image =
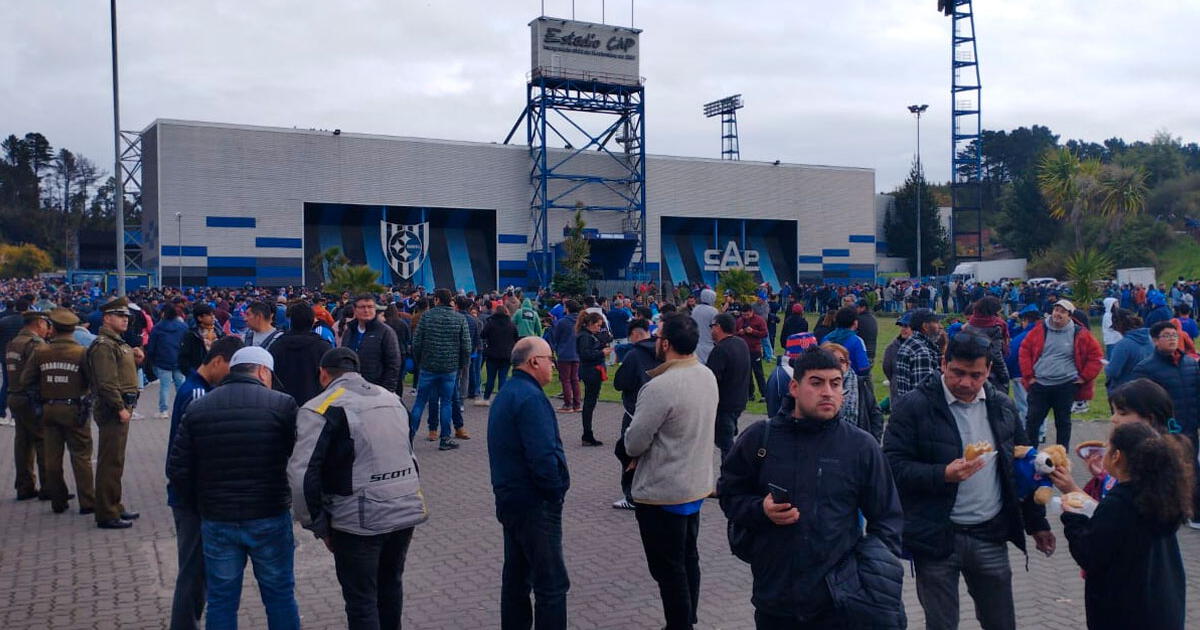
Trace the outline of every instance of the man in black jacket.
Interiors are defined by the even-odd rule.
[[[167,473],[181,507],[199,511],[207,587],[207,615],[209,626],[236,627],[243,572],[247,556],[251,557],[270,628],[300,628],[293,569],[294,547],[290,510],[290,490],[285,470],[295,442],[297,405],[292,396],[271,390],[274,362],[267,350],[251,346],[237,351],[230,362],[230,373],[217,388],[189,405],[171,447]]]
[[[319,363],[324,353],[331,349],[330,343],[313,332],[314,316],[312,307],[306,302],[300,301],[288,307],[286,315],[291,327],[271,345],[269,351],[277,367],[274,380],[274,389],[290,394],[300,406],[323,391],[319,379]]]
[[[614,376],[613,385],[616,390],[621,392],[623,411],[621,430],[621,436],[617,441],[614,452],[622,466],[621,484],[623,496],[612,504],[613,509],[635,510],[631,493],[633,470],[629,469],[630,458],[624,450],[624,435],[630,424],[636,409],[638,395],[641,389],[650,379],[648,371],[659,366],[661,362],[656,353],[656,342],[649,334],[649,321],[638,319],[629,322],[628,327],[629,348]]]
[[[815,347],[794,360],[789,393],[796,403],[791,410],[750,426],[737,440],[724,462],[718,484],[721,507],[729,520],[752,538],[753,601],[757,628],[828,628],[861,627],[862,612],[847,603],[864,598],[864,592],[850,590],[845,581],[826,577],[849,563],[850,553],[863,565],[860,548],[875,546],[888,567],[875,575],[889,575],[886,584],[870,584],[874,601],[887,600],[890,605],[870,612],[879,627],[903,627],[901,584],[903,569],[899,563],[901,516],[900,503],[887,463],[876,441],[867,433],[837,419],[843,397],[843,371],[835,356]],[[866,539],[862,534],[860,515],[866,519]]]
[[[721,453],[723,460],[729,451],[737,434],[737,423],[748,402],[751,370],[751,355],[747,344],[741,337],[734,334],[736,325],[733,315],[722,313],[714,317],[710,329],[714,344],[706,364],[716,377],[719,394],[716,422],[715,442]]]
[[[226,335],[221,327],[217,325],[213,308],[206,303],[199,303],[194,308],[192,312],[194,323],[183,337],[178,361],[178,367],[186,376],[203,364],[213,343]]]
[[[341,347],[348,347],[358,354],[360,361],[360,373],[365,380],[391,391],[396,391],[400,370],[401,357],[396,335],[392,328],[378,321],[375,298],[365,294],[355,297],[353,304],[355,323],[347,327],[341,339]]]
[[[1019,500],[1013,477],[1013,446],[1030,444],[1018,421],[1017,409],[1008,397],[988,384],[991,339],[969,333],[959,333],[949,342],[939,373],[932,374],[895,404],[883,443],[900,493],[904,514],[904,545],[914,558],[918,594],[930,629],[956,629],[959,621],[958,579],[962,573],[975,604],[977,617],[984,628],[1013,629],[1016,625],[1006,541],[1025,551],[1025,532],[1033,536],[1038,550],[1049,556],[1055,549],[1055,539],[1045,518],[1045,510],[1030,499]],[[965,460],[965,445],[982,441],[993,445],[996,453]]]

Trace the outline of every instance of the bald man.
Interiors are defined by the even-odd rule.
[[[511,357],[514,373],[501,389],[490,409],[488,425],[489,461],[497,515],[504,532],[504,566],[502,574],[501,625],[503,629],[532,627],[536,610],[536,628],[566,628],[566,595],[569,585],[561,544],[562,503],[569,485],[569,474],[553,406],[542,390],[552,377],[553,357],[549,345],[541,338],[529,336],[517,341]],[[529,596],[531,585],[537,605],[532,607]]]

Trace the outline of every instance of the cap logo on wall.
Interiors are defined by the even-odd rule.
[[[724,250],[718,249],[705,249],[704,254],[704,270],[721,272],[733,269],[743,269],[747,271],[759,271],[759,252],[751,248],[744,251],[740,251],[735,241],[729,241]]]
[[[381,244],[387,261],[392,270],[403,279],[410,279],[426,260],[428,247],[428,222],[408,225],[381,220]]]

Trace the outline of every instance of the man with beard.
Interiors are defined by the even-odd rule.
[[[768,420],[751,425],[739,438],[724,463],[718,485],[721,506],[734,530],[744,535],[734,552],[751,563],[756,627],[761,629],[864,627],[867,617],[882,627],[905,627],[901,590],[903,568],[898,560],[902,515],[890,468],[873,436],[838,419],[843,397],[843,370],[837,358],[820,348],[812,348],[793,361],[793,377],[788,387],[794,405]],[[856,592],[849,592],[845,572],[849,553],[862,566],[870,562],[874,581],[864,579]],[[876,604],[867,611],[857,606],[868,587]],[[834,600],[848,604],[835,607]]]

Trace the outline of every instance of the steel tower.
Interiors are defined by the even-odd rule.
[[[744,106],[740,94],[738,94],[705,104],[703,108],[705,116],[709,118],[721,116],[722,160],[740,160],[740,149],[737,126],[736,111]]]
[[[982,259],[983,251],[982,228],[982,210],[981,89],[972,0],[939,0],[939,7],[952,18],[952,72],[951,95],[952,126],[951,135],[951,168],[952,228],[954,243],[954,254],[957,259]]]

